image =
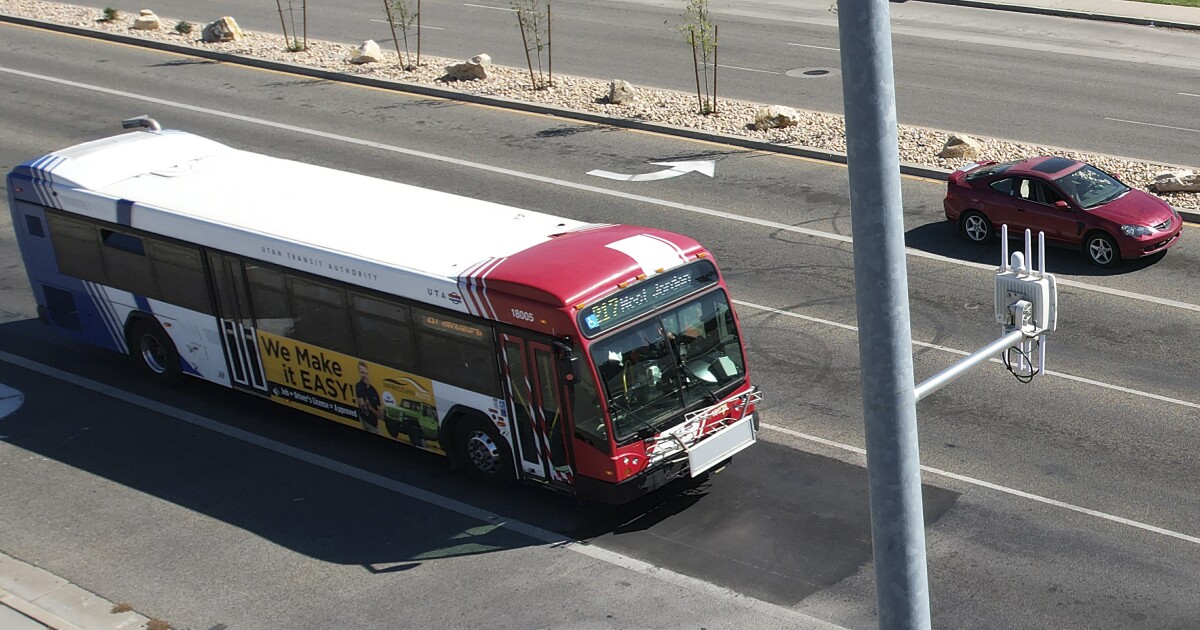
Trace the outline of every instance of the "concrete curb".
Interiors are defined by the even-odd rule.
[[[1185,22],[1179,22],[1138,17],[1117,15],[1048,7],[1009,4],[993,2],[989,2],[985,0],[917,0],[923,2],[1023,13],[1122,23],[1138,25],[1181,29],[1188,30],[1200,30],[1200,24]]]
[[[180,44],[22,17],[0,14],[0,21],[185,55],[316,78],[471,103],[611,126],[650,132],[766,152],[783,154],[843,164],[847,161],[846,154],[795,145],[783,145],[732,135],[656,123],[610,117],[590,112],[550,106],[513,99],[467,93],[425,85],[344,73]],[[900,163],[900,173],[910,176],[945,181],[951,170],[906,163]],[[1022,10],[1026,8],[974,0],[919,0],[929,2],[1006,10]],[[1200,211],[1176,209],[1186,221],[1200,222]],[[1084,17],[1095,14],[1064,12],[1076,17]],[[1200,29],[1200,24],[1184,27]]]
[[[146,628],[150,619],[134,611],[113,613],[113,603],[48,572],[4,554],[0,554],[0,603],[45,626],[57,630],[132,630]]]

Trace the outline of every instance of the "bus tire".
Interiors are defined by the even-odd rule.
[[[516,478],[510,450],[494,426],[487,420],[477,417],[467,417],[457,426],[456,455],[470,475],[493,487],[500,488],[509,487],[515,482]]]
[[[175,346],[171,339],[157,322],[144,318],[139,318],[130,323],[127,335],[128,346],[136,367],[139,372],[151,380],[163,385],[174,385],[178,383],[182,374],[181,361]]]

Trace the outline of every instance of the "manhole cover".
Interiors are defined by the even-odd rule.
[[[796,78],[826,78],[840,76],[840,71],[835,68],[814,67],[816,68],[800,68],[789,70],[785,74],[786,76]]]

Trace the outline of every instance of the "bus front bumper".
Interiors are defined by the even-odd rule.
[[[668,460],[641,474],[616,484],[577,475],[574,481],[576,497],[581,501],[605,504],[618,504],[627,503],[652,492],[676,480],[700,477],[707,473],[719,470],[737,453],[755,443],[760,422],[760,410],[756,409],[754,414],[724,429],[720,434],[702,442],[698,446],[704,446],[703,450],[694,448],[689,451],[682,451]]]

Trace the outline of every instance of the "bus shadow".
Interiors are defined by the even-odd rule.
[[[231,525],[300,554],[332,563],[361,566],[370,573],[400,573],[434,560],[484,554],[544,544],[512,530],[455,512],[454,501],[477,505],[469,496],[478,491],[468,479],[449,470],[443,458],[283,407],[274,403],[196,380],[165,390],[141,382],[125,357],[66,339],[37,322],[30,320],[0,325],[0,350],[98,383],[114,395],[107,395],[0,360],[0,382],[25,394],[24,406],[0,421],[4,443],[136,492],[113,489],[112,503],[148,507],[138,493],[150,496],[170,506],[149,506],[153,512],[188,519],[192,513]],[[47,491],[31,469],[23,481],[18,471],[10,468],[0,499],[10,506],[39,500]],[[75,501],[87,499],[82,490],[61,486],[53,490],[58,510],[63,510],[62,530],[46,535],[71,537]],[[424,492],[449,499],[438,506],[413,497]],[[58,518],[38,528],[60,526]],[[99,524],[105,532],[118,526]]]
[[[626,506],[579,505],[572,499],[527,486],[501,491],[482,487],[467,476],[450,470],[443,458],[237,392],[197,381],[164,390],[142,382],[122,356],[68,340],[33,320],[0,325],[0,350],[111,387],[107,395],[0,360],[0,382],[25,393],[25,406],[0,422],[6,443],[136,492],[111,491],[113,504],[187,520],[192,513],[222,522],[307,557],[361,568],[371,574],[403,573],[431,562],[547,545],[548,541],[502,525],[508,518],[592,546],[786,606],[857,573],[871,560],[869,503],[865,468],[763,440],[716,475],[701,479],[681,479]],[[10,468],[1,500],[11,505],[43,500],[47,490],[38,467]],[[35,525],[49,538],[80,536],[73,503],[92,490],[61,487],[52,492],[65,518]],[[935,522],[955,504],[957,492],[924,486],[926,522]],[[170,505],[147,505],[144,494]],[[117,522],[98,526],[116,530]]]

